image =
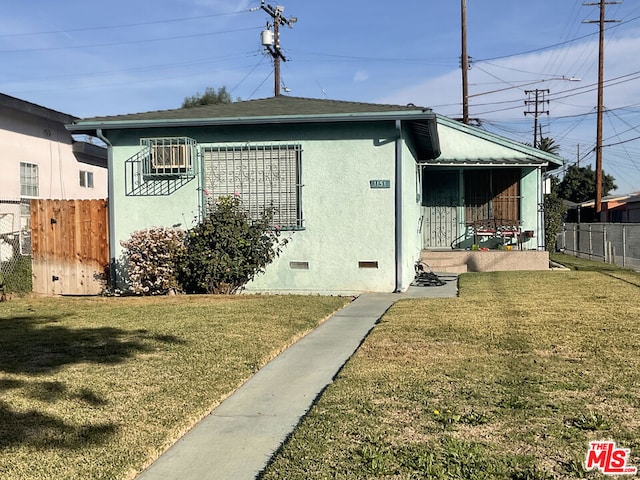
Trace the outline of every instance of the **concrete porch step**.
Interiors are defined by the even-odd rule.
[[[422,250],[420,260],[428,265],[434,272],[453,273],[500,271],[521,270],[549,270],[549,255],[547,251],[527,250],[494,250],[484,251],[450,250],[445,251],[431,250]]]
[[[420,260],[429,266],[433,272],[446,273],[456,273],[454,274],[466,273],[468,269],[465,258],[458,255],[453,254],[449,251],[422,251],[421,253]]]

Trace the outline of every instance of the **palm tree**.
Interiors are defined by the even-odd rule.
[[[544,137],[540,139],[539,146],[538,144],[537,148],[545,152],[553,154],[558,154],[560,147],[554,139],[548,137]]]

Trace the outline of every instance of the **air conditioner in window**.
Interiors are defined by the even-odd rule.
[[[175,174],[188,172],[191,168],[191,149],[186,145],[151,145],[150,168],[152,174]]]

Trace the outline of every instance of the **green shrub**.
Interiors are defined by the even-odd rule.
[[[11,293],[24,294],[32,291],[32,269],[31,256],[16,254],[10,262],[3,262],[0,274],[0,285],[4,284],[4,289],[6,293]]]
[[[556,248],[556,242],[557,236],[562,227],[564,215],[566,214],[566,207],[561,199],[555,192],[545,196],[544,203],[545,240],[546,249],[551,252],[554,252]]]
[[[188,232],[185,240],[186,249],[180,263],[180,280],[186,292],[227,294],[234,293],[240,290],[278,256],[287,240],[279,241],[280,232],[277,226],[272,229],[273,208],[266,208],[258,219],[252,219],[243,207],[239,196],[217,198],[212,204],[209,213],[201,223]]]
[[[125,249],[124,256],[126,260],[126,270],[129,280],[129,289],[132,293],[146,295],[163,295],[173,291],[179,291],[180,287],[177,277],[177,262],[184,251],[184,240],[185,234],[182,229],[159,227],[137,231],[132,234],[130,240],[120,242]]]

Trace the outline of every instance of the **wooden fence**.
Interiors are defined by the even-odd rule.
[[[43,294],[60,294],[83,295],[97,294],[104,288],[109,260],[108,233],[108,209],[106,200],[31,200],[31,207],[33,292]]]

